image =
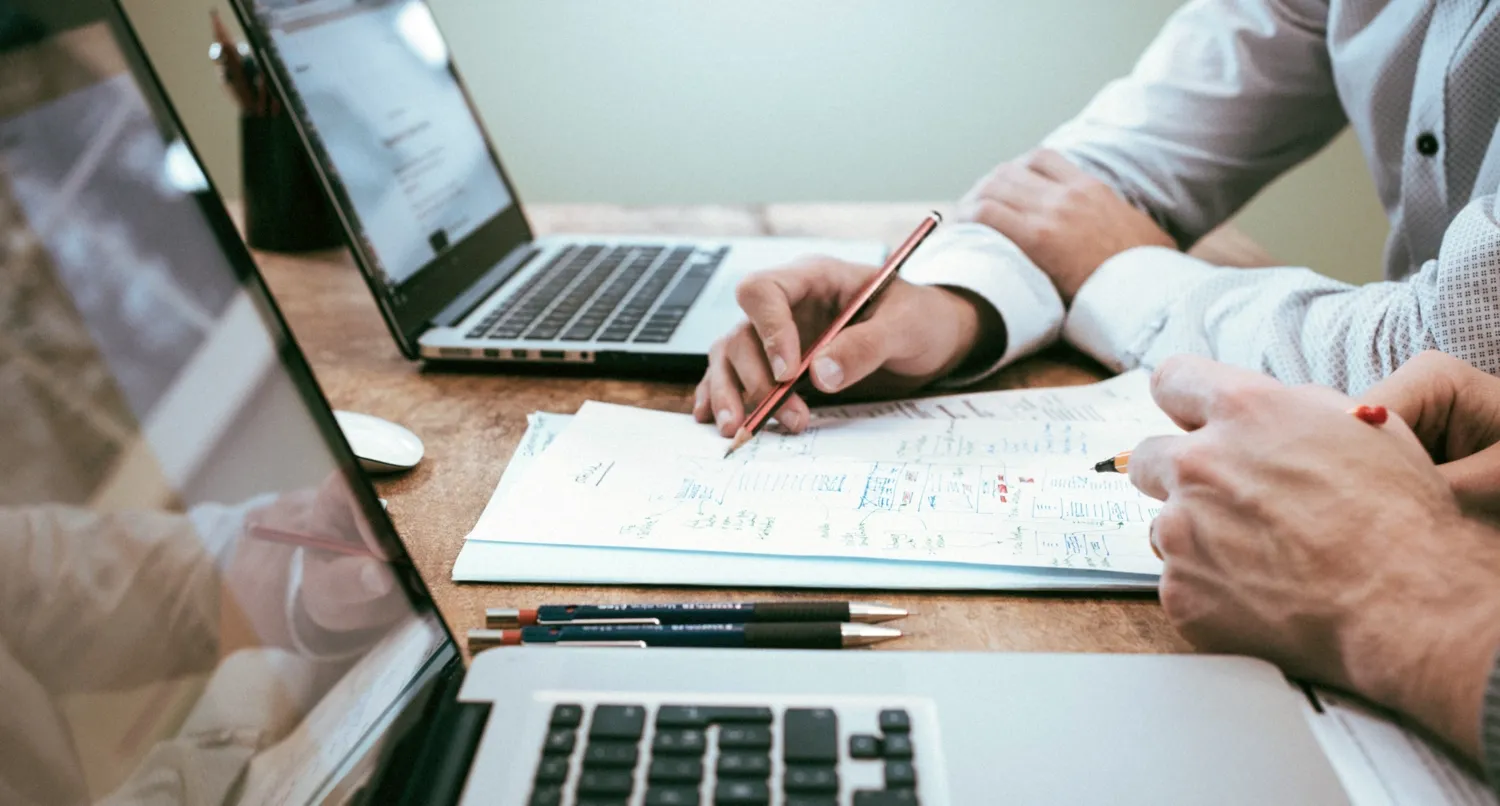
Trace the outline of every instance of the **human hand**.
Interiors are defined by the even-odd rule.
[[[301,583],[295,593],[299,617],[306,616],[307,626],[330,633],[347,633],[378,627],[393,623],[408,611],[405,597],[387,561],[385,553],[343,474],[336,472],[315,489],[302,489],[283,494],[267,505],[248,514],[245,533],[252,538],[266,530],[285,535],[304,535],[346,546],[352,553],[339,553],[314,547],[304,548],[301,564]],[[257,560],[262,567],[255,573],[286,576],[291,547],[249,538],[241,554],[247,563]]]
[[[794,374],[804,354],[853,299],[877,268],[828,258],[810,258],[784,268],[757,273],[740,282],[737,299],[748,317],[711,348],[707,372],[696,390],[693,414],[700,423],[714,422],[723,436],[732,436],[742,424],[747,411],[780,382]],[[988,307],[953,290],[911,284],[897,277],[875,303],[873,313],[842,331],[813,361],[810,374],[814,387],[829,394],[849,390],[889,393],[915,389],[951,371],[971,352],[985,327],[985,312],[998,323],[998,317]],[[793,434],[804,430],[810,421],[810,411],[800,396],[790,395],[777,414],[778,421]]]
[[[1478,709],[1500,635],[1500,534],[1463,517],[1448,485],[1397,416],[1376,429],[1345,413],[1351,401],[1325,388],[1287,388],[1264,376],[1194,357],[1165,361],[1152,380],[1156,402],[1191,434],[1148,439],[1131,454],[1130,478],[1144,493],[1166,501],[1152,528],[1152,540],[1165,562],[1159,590],[1163,611],[1188,641],[1206,651],[1254,654],[1271,660],[1294,676],[1346,688],[1414,717],[1472,755],[1478,750]]]
[[[1437,351],[1426,351],[1409,360],[1388,377],[1367,390],[1360,398],[1363,403],[1383,405],[1406,420],[1424,445],[1465,511],[1472,515],[1500,522],[1500,380],[1454,357]]]
[[[1009,238],[1051,278],[1064,302],[1069,304],[1085,281],[1109,258],[1137,246],[1161,246],[1176,249],[1176,242],[1149,217],[1125,201],[1111,188],[1053,150],[1039,149],[1013,161],[1000,164],[977,184],[960,202],[959,219],[985,224]]]

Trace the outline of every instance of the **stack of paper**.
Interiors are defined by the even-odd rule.
[[[1146,375],[1134,373],[1093,386],[973,394],[820,410],[808,432],[796,437],[767,431],[726,460],[726,440],[686,416],[589,402],[573,418],[538,413],[454,567],[454,580],[864,588],[1119,589],[1154,587],[1160,567],[1147,542],[1147,527],[1159,504],[1139,494],[1123,476],[1094,474],[1091,465],[1150,436],[1177,430],[1149,400]]]

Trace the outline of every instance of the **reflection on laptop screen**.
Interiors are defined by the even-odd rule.
[[[315,146],[326,153],[358,220],[358,230],[388,287],[393,289],[511,205],[512,198],[451,68],[448,51],[427,5],[419,0],[256,0],[254,12],[291,77]]]
[[[352,465],[330,433],[302,366],[289,359],[285,335],[235,269],[241,253],[226,251],[206,210],[208,188],[194,158],[134,73],[108,22],[94,22],[59,32],[0,8],[0,251],[0,573],[0,793],[3,803],[303,803],[329,788],[403,701],[417,672],[450,644],[425,599],[399,584],[404,570],[368,490],[350,483]]]

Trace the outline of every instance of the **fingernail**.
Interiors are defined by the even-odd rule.
[[[727,409],[720,409],[715,415],[716,423],[721,427],[732,420],[733,416],[732,412]]]
[[[695,391],[695,398],[694,409],[696,410],[704,407],[706,400],[706,390],[700,388]]]
[[[826,356],[817,359],[814,364],[814,370],[821,385],[827,389],[836,390],[842,385],[843,377],[842,369],[837,362]]]
[[[800,412],[796,411],[778,413],[777,418],[785,427],[795,430],[801,426],[802,422],[802,416]]]
[[[771,363],[771,367],[774,379],[779,382],[786,380],[785,375],[787,369],[787,365],[784,359],[778,356],[772,358]]]

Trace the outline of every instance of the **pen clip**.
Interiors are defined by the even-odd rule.
[[[562,641],[550,642],[539,645],[546,646],[591,647],[645,648],[649,647],[647,642],[643,640],[630,641],[625,639],[618,641]]]
[[[653,626],[661,626],[660,619],[653,617],[621,617],[619,618],[597,618],[553,620],[544,620],[539,618],[536,622],[536,626],[573,626],[606,625]]]

